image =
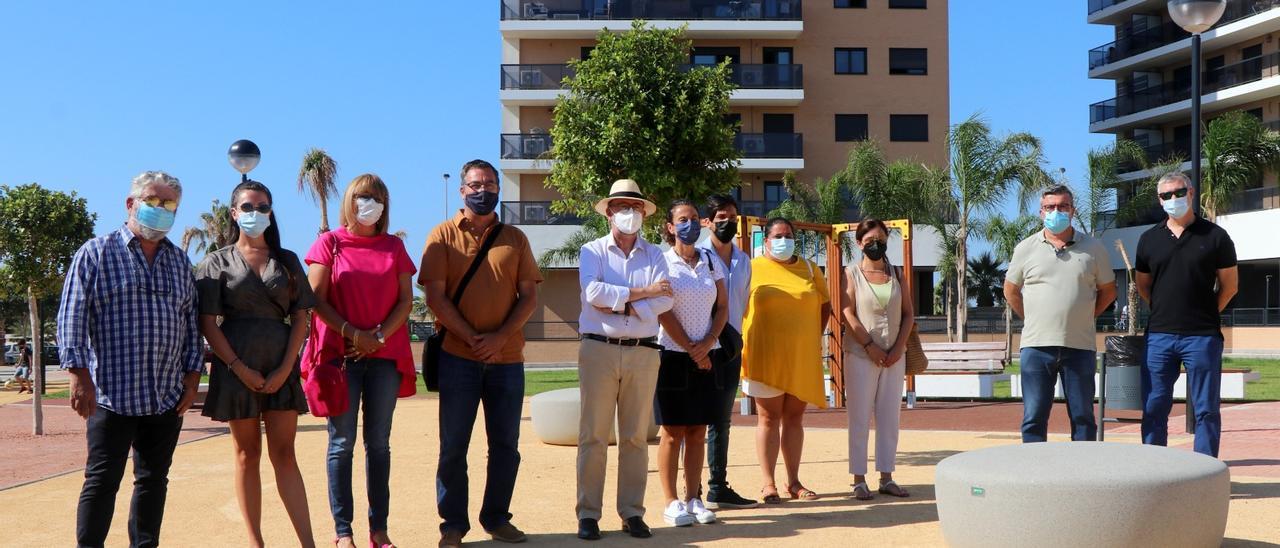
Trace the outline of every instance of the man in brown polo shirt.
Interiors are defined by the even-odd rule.
[[[536,286],[542,279],[526,237],[519,229],[499,223],[494,211],[499,199],[499,178],[495,167],[482,160],[473,160],[462,167],[460,193],[466,205],[455,217],[437,226],[427,239],[418,282],[426,288],[428,304],[447,331],[440,362],[440,404],[439,421],[441,444],[437,476],[437,504],[442,521],[440,546],[458,546],[469,529],[468,508],[467,452],[479,405],[483,402],[488,438],[487,479],[479,523],[496,541],[523,542],[526,535],[511,524],[509,509],[520,459],[518,443],[524,387],[522,327],[535,309]],[[452,300],[468,269],[491,231],[499,231],[493,244],[455,307]]]

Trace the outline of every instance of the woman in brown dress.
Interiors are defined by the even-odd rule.
[[[252,545],[262,547],[260,459],[262,448],[260,424],[265,423],[268,450],[283,503],[302,546],[314,546],[304,484],[295,458],[294,445],[298,414],[308,411],[299,376],[298,355],[306,336],[309,311],[316,301],[296,254],[281,248],[269,189],[254,180],[237,185],[231,198],[233,244],[208,254],[197,268],[196,277],[200,300],[200,327],[214,354],[204,415],[229,424],[236,456],[236,492]]]

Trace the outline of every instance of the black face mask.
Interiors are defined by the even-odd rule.
[[[466,195],[465,200],[466,206],[477,215],[484,216],[493,212],[497,205],[499,200],[499,194],[495,192],[483,191],[479,191]]]
[[[865,256],[869,259],[875,261],[880,261],[885,257],[886,249],[885,243],[875,240],[863,247],[863,251]]]
[[[714,227],[713,234],[717,240],[723,243],[728,243],[736,236],[739,224],[735,221],[725,220],[714,223]]]

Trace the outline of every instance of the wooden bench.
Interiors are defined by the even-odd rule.
[[[905,388],[908,408],[913,408],[917,393],[927,396],[940,397],[992,397],[994,381],[1008,379],[1004,371],[1007,364],[1005,360],[1006,344],[1001,342],[923,343],[922,347],[929,360],[929,367],[922,375],[909,376]]]

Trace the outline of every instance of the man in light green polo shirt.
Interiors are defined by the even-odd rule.
[[[1110,267],[1108,256],[1101,242],[1072,228],[1071,220],[1075,212],[1072,193],[1066,186],[1057,185],[1042,192],[1040,213],[1045,228],[1017,244],[1003,283],[1007,305],[1025,321],[1021,337],[1020,367],[1024,406],[1022,437],[1024,443],[1046,441],[1048,421],[1053,402],[1056,381],[1061,378],[1072,426],[1072,439],[1076,441],[1095,440],[1097,428],[1093,408],[1095,388],[1096,317],[1112,303],[1116,296],[1115,274]]]

